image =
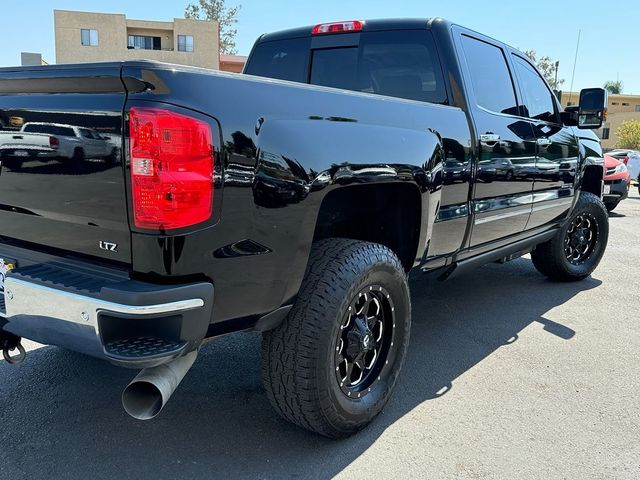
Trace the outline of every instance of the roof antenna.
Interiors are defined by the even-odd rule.
[[[574,64],[573,69],[571,82],[569,99],[568,102],[569,103],[571,102],[571,98],[573,91],[574,80],[578,54],[579,44],[580,42],[581,30],[579,29],[578,35],[574,60]]]

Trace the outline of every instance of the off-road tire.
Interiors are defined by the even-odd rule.
[[[607,210],[600,197],[588,192],[582,192],[569,219],[557,234],[550,240],[537,246],[531,254],[532,261],[538,271],[551,279],[558,281],[577,281],[588,277],[597,267],[605,251],[608,240],[609,227]],[[571,263],[565,253],[565,240],[573,220],[583,214],[588,215],[596,221],[598,228],[596,243],[591,253],[584,261],[577,264]]]
[[[319,241],[313,245],[303,283],[296,302],[286,318],[276,329],[264,333],[262,345],[262,379],[269,399],[275,410],[287,420],[299,426],[330,438],[346,437],[364,428],[382,409],[389,399],[395,386],[406,354],[410,331],[411,309],[407,277],[400,261],[390,249],[382,245],[347,239],[336,238]],[[362,398],[348,398],[336,377],[335,347],[348,307],[358,293],[374,286],[388,293],[394,312],[393,339],[376,381]]]
[[[107,166],[112,167],[116,165],[117,164],[118,156],[118,150],[114,147],[111,152],[108,156],[104,157],[104,161]]]
[[[71,164],[75,172],[83,170],[85,167],[85,154],[83,148],[75,148],[71,160]]]

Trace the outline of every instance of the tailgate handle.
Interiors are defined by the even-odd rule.
[[[15,135],[11,137],[14,139],[23,139],[23,136],[19,135]]]

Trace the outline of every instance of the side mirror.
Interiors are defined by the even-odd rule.
[[[599,88],[591,88],[581,90],[580,95],[578,114],[578,128],[583,129],[596,129],[600,128],[606,119],[608,100],[608,93],[605,89]]]

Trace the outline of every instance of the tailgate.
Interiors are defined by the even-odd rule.
[[[12,153],[16,150],[19,150],[25,153],[43,151],[51,149],[51,143],[50,136],[45,134],[15,132],[0,130],[0,155]]]
[[[120,63],[98,65],[51,66],[28,68],[0,69],[0,136],[12,138],[26,124],[37,125],[39,131],[53,137],[49,151],[42,153],[40,145],[28,145],[29,138],[41,140],[39,135],[24,135],[19,149],[1,152],[0,183],[0,237],[5,241],[29,242],[45,249],[51,248],[130,264],[131,257],[126,195],[122,161],[122,112],[126,97],[125,89],[120,78]]]

